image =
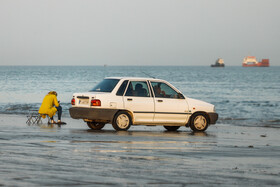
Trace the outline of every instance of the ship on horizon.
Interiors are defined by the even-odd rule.
[[[225,67],[224,60],[222,58],[218,58],[216,61],[216,63],[211,65],[211,67]]]
[[[255,56],[248,56],[244,58],[243,61],[242,66],[245,67],[269,67],[269,59],[262,59],[262,61],[258,62]]]

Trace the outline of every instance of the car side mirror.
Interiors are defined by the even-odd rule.
[[[178,93],[178,99],[185,99],[185,98],[182,93]]]

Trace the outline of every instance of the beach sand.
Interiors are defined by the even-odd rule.
[[[55,125],[50,127],[46,124],[29,126],[25,122],[27,117],[14,115],[0,115],[0,186],[76,186],[80,185],[97,186],[111,185],[116,186],[234,186],[261,186],[280,185],[280,150],[279,141],[280,128],[252,127],[236,126],[225,124],[217,124],[209,127],[205,133],[192,133],[189,128],[181,127],[178,132],[168,132],[161,127],[132,126],[128,132],[116,132],[109,123],[102,131],[89,130],[82,120],[74,120],[70,118],[63,118],[67,125],[59,127]]]

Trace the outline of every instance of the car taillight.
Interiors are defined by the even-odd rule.
[[[73,105],[75,105],[75,98],[72,98],[71,103]]]
[[[91,102],[91,106],[101,106],[101,101],[97,99],[92,99]]]

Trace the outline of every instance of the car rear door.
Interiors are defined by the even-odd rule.
[[[154,99],[151,95],[151,90],[149,89],[147,81],[130,81],[128,84],[126,91],[123,97],[124,104],[124,108],[132,112],[133,112],[134,118],[134,124],[141,123],[151,123],[153,122],[154,114]]]
[[[189,119],[190,114],[188,111],[188,105],[186,100],[183,95],[178,92],[169,85],[167,83],[158,81],[151,81],[151,85],[154,94],[155,110],[154,122],[157,123],[166,123],[183,124],[187,123],[188,117]]]

